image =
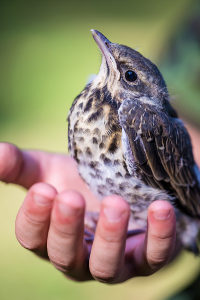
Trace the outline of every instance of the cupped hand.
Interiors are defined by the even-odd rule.
[[[79,176],[75,161],[66,155],[37,151],[23,151],[11,144],[0,143],[0,181],[17,184],[27,188],[28,192],[16,218],[16,237],[22,246],[34,252],[41,257],[46,258],[59,270],[63,272],[67,277],[74,280],[83,281],[93,279],[109,283],[119,283],[136,276],[150,275],[168,263],[177,253],[176,238],[176,225],[174,209],[168,202],[160,200],[150,204],[148,211],[148,224],[146,233],[139,234],[127,238],[127,229],[130,211],[128,204],[120,197],[115,195],[107,197],[102,201],[100,209],[97,200]],[[93,243],[84,240],[84,216],[86,210],[100,210],[99,217]]]

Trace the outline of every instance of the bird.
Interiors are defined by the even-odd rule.
[[[183,248],[199,255],[200,201],[200,172],[194,159],[190,137],[183,123],[170,103],[170,98],[166,84],[157,66],[137,51],[127,46],[111,42],[99,31],[92,29],[92,35],[99,48],[102,55],[102,60],[99,72],[85,87],[75,99],[68,114],[68,150],[77,163],[80,176],[87,183],[94,194],[100,199],[111,194],[121,195],[128,203],[131,211],[130,222],[132,231],[142,228],[146,228],[148,207],[154,200],[165,200],[170,202],[175,209],[177,226],[177,236]]]

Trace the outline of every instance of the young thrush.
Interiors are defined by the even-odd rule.
[[[126,46],[112,43],[102,34],[96,30],[92,30],[93,36],[102,53],[102,63],[98,74],[75,99],[70,110],[68,118],[68,145],[70,153],[77,162],[80,175],[88,184],[93,192],[100,198],[110,194],[117,194],[122,196],[130,205],[134,229],[146,227],[147,209],[152,200],[166,200],[173,204],[176,212],[177,220],[177,234],[184,247],[198,254],[197,239],[200,226],[200,172],[194,160],[190,138],[186,129],[169,102],[169,96],[165,82],[157,67],[149,60],[136,51]]]

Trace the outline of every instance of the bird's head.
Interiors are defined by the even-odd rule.
[[[151,61],[147,59],[138,52],[126,46],[110,42],[103,34],[96,30],[91,30],[95,40],[102,53],[102,62],[99,73],[92,83],[92,87],[101,89],[106,87],[113,98],[120,104],[125,98],[132,99],[136,98],[141,101],[148,102],[150,104],[162,106],[165,104],[168,99],[168,94],[165,82],[161,74],[156,66]]]

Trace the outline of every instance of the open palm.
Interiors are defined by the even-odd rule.
[[[175,235],[175,216],[173,208],[169,203],[161,199],[151,204],[148,211],[148,229],[146,233],[140,234],[127,238],[127,229],[129,217],[129,206],[121,197],[114,195],[105,198],[100,205],[98,201],[79,176],[75,161],[67,155],[38,151],[23,151],[11,144],[0,143],[0,181],[21,185],[28,190],[27,195],[18,213],[16,220],[16,236],[22,246],[34,252],[41,257],[49,259],[54,266],[61,271],[69,278],[82,281],[93,279],[109,283],[115,283],[122,282],[135,276],[149,275],[156,271],[171,260],[176,251]],[[100,211],[93,243],[84,239],[84,216],[86,210],[96,210]]]

